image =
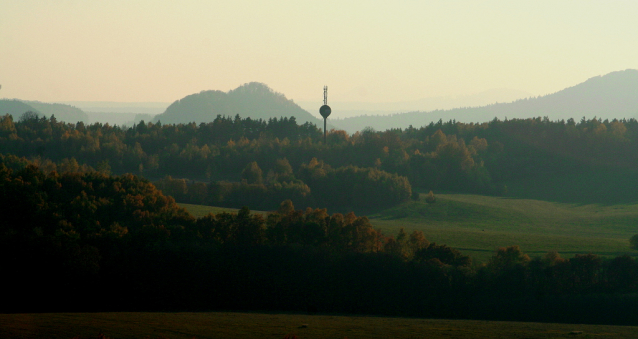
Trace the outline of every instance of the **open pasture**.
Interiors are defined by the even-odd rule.
[[[423,200],[416,202],[410,202],[370,215],[373,225],[388,234],[395,234],[400,227],[404,227],[406,231],[421,230],[430,241],[447,244],[475,257],[480,260],[486,260],[499,247],[519,245],[523,251],[531,256],[539,256],[550,251],[556,251],[567,257],[580,253],[592,253],[604,256],[615,256],[624,254],[637,255],[638,253],[629,249],[628,239],[633,235],[638,233],[638,204],[624,204],[610,205],[590,204],[586,205],[551,202],[537,200],[508,198],[462,194],[438,194],[436,203],[428,204]]]
[[[193,313],[65,313],[43,314],[0,314],[0,338],[60,339],[83,338],[97,338],[100,333],[111,339],[146,338],[188,339],[221,338],[236,339],[265,338],[282,338],[295,334],[298,339],[339,338],[355,339],[360,338],[427,338],[431,339],[478,338],[590,338],[611,339],[636,338],[638,327],[624,326],[591,325],[455,320],[318,315],[240,313],[218,312]]]

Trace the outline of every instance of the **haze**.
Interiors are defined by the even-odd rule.
[[[595,76],[630,68],[638,69],[638,46],[636,42],[638,3],[631,1],[538,1],[530,2],[496,1],[206,1],[26,1],[0,0],[0,97],[50,102],[73,101],[170,102],[203,90],[214,89],[226,91],[251,81],[262,82],[298,102],[321,102],[323,85],[330,86],[329,101],[372,103],[410,101],[434,97],[466,96],[496,89],[504,89],[537,95],[552,93]]]

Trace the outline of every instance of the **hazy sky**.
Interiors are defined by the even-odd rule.
[[[329,85],[329,101],[393,102],[428,97],[465,95],[496,88],[516,89],[539,95],[554,92],[581,82],[591,77],[629,68],[638,68],[638,1],[544,1],[365,0],[317,1],[292,0],[246,1],[224,1],[94,0],[72,1],[0,0],[0,97],[47,101],[148,101],[171,102],[189,94],[211,89],[228,90],[250,81],[261,82],[297,101],[322,100],[322,86]]]

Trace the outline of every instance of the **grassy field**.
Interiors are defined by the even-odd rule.
[[[369,216],[374,227],[383,230],[385,234],[396,234],[401,226],[408,231],[421,230],[430,241],[448,245],[459,249],[480,261],[487,261],[497,248],[512,245],[519,245],[523,251],[533,257],[543,255],[550,251],[556,251],[566,258],[578,253],[592,253],[604,256],[615,256],[625,254],[636,256],[638,251],[630,251],[628,240],[631,236],[638,233],[638,204],[621,204],[611,205],[589,204],[571,204],[534,200],[460,194],[437,194],[437,203],[427,204],[423,198],[417,202],[411,201]],[[210,212],[217,213],[221,211],[237,211],[232,209],[183,204],[179,204],[196,216],[201,216]]]
[[[327,338],[427,338],[431,339],[478,338],[608,338],[612,339],[634,338],[638,337],[638,327],[624,326],[590,325],[454,320],[342,316],[278,314],[234,313],[211,312],[206,313],[66,313],[44,314],[0,314],[0,338],[61,339],[82,338],[97,338],[100,333],[110,339],[143,338],[197,339],[210,338],[248,339],[253,338],[283,338],[294,334],[298,339]]]
[[[180,203],[178,203],[179,206],[184,208],[188,210],[192,215],[198,218],[205,216],[210,213],[216,214],[224,212],[237,213],[240,209],[230,208],[199,205]],[[251,209],[251,213],[257,213],[265,215],[268,212],[258,211],[252,211]]]
[[[638,233],[638,204],[598,205],[594,204],[584,205],[549,202],[536,200],[516,199],[475,195],[453,194],[438,194],[436,203],[428,204],[423,201],[406,203],[370,216],[374,226],[389,234],[394,234],[400,227],[404,227],[407,231],[422,230],[429,240],[458,248],[480,260],[486,260],[499,247],[518,245],[531,256],[539,256],[549,251],[556,251],[567,257],[580,253],[593,253],[605,256],[615,256],[623,254],[637,255],[638,252],[630,250],[628,240],[631,236]]]

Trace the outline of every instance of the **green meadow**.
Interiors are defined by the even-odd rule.
[[[83,338],[118,339],[157,339],[186,339],[223,338],[232,339],[271,338],[275,339],[292,338],[302,339],[327,338],[344,339],[385,338],[427,338],[431,339],[478,338],[588,338],[613,339],[636,338],[638,327],[628,326],[590,325],[457,320],[315,315],[212,312],[199,313],[120,313],[0,314],[0,338],[60,339]]]
[[[179,206],[184,208],[190,213],[194,216],[198,218],[202,217],[210,213],[216,214],[224,212],[233,213],[237,213],[240,209],[220,207],[202,205],[198,205],[182,203],[178,203]],[[255,211],[250,212],[255,213],[265,214],[267,212]]]
[[[625,254],[636,255],[629,248],[628,239],[638,232],[638,204],[601,205],[597,204],[572,204],[526,199],[520,199],[464,194],[438,194],[436,203],[428,204],[424,201],[406,203],[370,216],[375,226],[389,234],[394,234],[401,226],[408,231],[417,230],[423,231],[429,240],[457,248],[483,262],[499,247],[519,245],[523,251],[531,256],[539,256],[550,251],[557,251],[567,258],[577,253],[592,253],[604,256],[615,256]]]
[[[427,204],[422,193],[421,201],[412,201],[368,215],[374,227],[380,229],[387,235],[395,235],[402,226],[406,231],[421,230],[430,241],[457,248],[479,261],[486,261],[500,247],[519,245],[523,251],[532,257],[541,256],[550,251],[557,251],[564,257],[569,257],[579,253],[591,253],[607,257],[611,257],[626,254],[637,256],[638,252],[630,250],[628,241],[631,236],[638,233],[638,204],[617,204],[613,205],[564,203],[535,200],[464,194],[437,194],[437,203]],[[233,209],[184,204],[179,204],[196,216],[203,216],[210,212],[237,211]]]

